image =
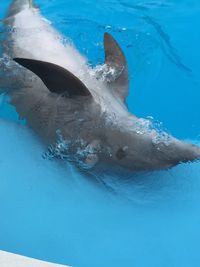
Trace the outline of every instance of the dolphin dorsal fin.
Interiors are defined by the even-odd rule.
[[[91,96],[91,94],[85,85],[75,76],[72,73],[65,69],[55,64],[41,61],[37,60],[20,58],[14,58],[14,61],[33,72],[34,73],[40,78],[49,90],[50,91],[54,93],[61,94],[65,95],[66,97],[83,96]]]
[[[128,69],[126,59],[124,54],[122,50],[115,39],[109,33],[105,33],[104,36],[104,40],[105,60],[105,64],[110,68],[114,69],[116,77],[116,79],[114,76],[114,80],[109,81],[108,84],[113,90],[113,92],[119,96],[124,102],[128,94]]]

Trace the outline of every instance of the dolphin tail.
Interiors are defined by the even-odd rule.
[[[14,16],[25,8],[31,8],[36,7],[33,2],[33,0],[13,0],[13,2],[11,4],[7,13],[7,18],[10,17]]]

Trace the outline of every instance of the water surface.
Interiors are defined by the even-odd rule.
[[[79,173],[68,164],[49,160],[43,156],[47,150],[30,129],[19,120],[14,108],[10,106],[6,97],[2,97],[0,108],[0,249],[46,260],[79,267],[136,267],[191,267],[199,266],[200,258],[200,163],[184,164],[170,170],[145,174],[138,174],[134,178],[118,179],[109,176],[102,178],[106,184],[95,182]],[[200,2],[196,0],[169,1],[101,0],[96,1],[88,0],[67,1],[61,0],[37,0],[37,4],[45,17],[52,21],[53,25],[67,37],[71,39],[80,51],[88,57],[90,64],[95,65],[103,62],[103,33],[107,31],[113,34],[123,48],[129,64],[130,80],[130,93],[127,101],[130,111],[139,116],[144,117],[151,116],[162,122],[169,132],[182,139],[187,139],[198,143],[200,131],[199,112],[200,89],[199,74],[200,66],[199,39],[200,16]],[[2,0],[0,14],[2,19],[10,2]]]

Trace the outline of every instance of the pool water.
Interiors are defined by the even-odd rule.
[[[14,108],[10,106],[6,97],[2,95],[0,106],[0,249],[44,260],[80,267],[170,267],[200,267],[200,162],[184,164],[170,170],[144,174],[138,174],[133,178],[115,179],[108,175],[103,178],[104,183],[97,182],[80,173],[67,163],[61,163],[44,157],[46,149],[31,130],[19,120]],[[127,101],[130,111],[141,117],[151,116],[156,120],[163,122],[164,128],[177,137],[200,144],[200,111],[199,107],[200,93],[200,54],[199,50],[200,44],[199,32],[200,24],[200,2],[196,0],[166,0],[160,1],[112,0],[76,0],[40,0],[35,1],[44,16],[52,22],[55,28],[71,39],[79,50],[88,57],[90,64],[95,65],[103,62],[103,32],[108,31],[117,39],[124,51],[128,60],[130,76],[130,89]],[[0,18],[3,18],[10,1],[1,0]]]

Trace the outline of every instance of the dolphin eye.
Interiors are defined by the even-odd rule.
[[[117,160],[118,159],[120,160],[126,157],[126,151],[128,147],[122,147],[124,148],[119,148],[116,153]]]

